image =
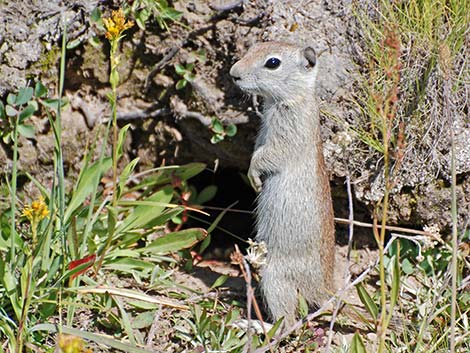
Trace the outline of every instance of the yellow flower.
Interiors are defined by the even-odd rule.
[[[62,352],[65,353],[92,353],[91,349],[87,349],[85,350],[83,339],[79,337],[70,335],[60,334],[58,340],[59,346]]]
[[[49,211],[47,206],[44,201],[44,199],[42,196],[37,200],[33,201],[30,205],[24,207],[22,215],[26,217],[31,223],[32,224],[36,224],[43,219],[49,216]]]
[[[125,30],[132,27],[135,24],[131,21],[126,21],[124,14],[121,8],[115,11],[112,11],[112,14],[110,18],[103,18],[103,22],[107,32],[105,33],[106,38],[110,40],[114,40],[118,39]]]

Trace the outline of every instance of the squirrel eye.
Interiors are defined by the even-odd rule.
[[[280,66],[281,62],[278,58],[272,57],[267,60],[264,65],[265,67],[270,69],[274,69]]]

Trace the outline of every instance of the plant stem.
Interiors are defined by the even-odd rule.
[[[111,245],[114,233],[115,226],[114,211],[116,208],[118,199],[117,196],[117,182],[118,178],[117,174],[118,154],[118,137],[117,114],[117,80],[112,79],[117,73],[118,60],[116,56],[119,40],[116,39],[111,41],[110,59],[111,65],[111,72],[110,77],[112,92],[110,96],[110,100],[112,111],[112,124],[113,130],[112,153],[112,189],[113,187],[111,205],[113,210],[108,210],[108,236],[105,244],[103,248],[99,259],[97,263],[95,272],[98,273],[101,267],[108,249]]]
[[[56,135],[55,142],[55,163],[58,182],[57,186],[58,190],[58,215],[59,215],[56,226],[62,241],[62,252],[64,256],[64,260],[62,268],[62,273],[65,273],[67,258],[67,243],[66,239],[64,219],[65,209],[65,179],[64,172],[63,153],[61,144],[62,128],[61,114],[63,90],[64,85],[65,71],[66,49],[67,33],[66,24],[64,22],[64,25],[62,40],[60,66],[58,92],[58,103],[54,125],[55,127],[54,132]]]
[[[33,256],[34,255],[30,254],[26,264],[27,270],[27,278],[25,290],[23,294],[23,299],[21,315],[18,325],[18,331],[16,343],[16,353],[22,353],[23,349],[24,332],[25,324],[26,322],[32,295],[32,290],[30,289],[31,285],[32,275],[31,276],[32,268]]]
[[[16,115],[15,124],[14,122],[13,139],[14,144],[13,149],[13,161],[12,165],[11,186],[11,206],[10,229],[10,238],[11,242],[10,249],[10,262],[13,267],[16,263],[15,258],[16,251],[15,250],[16,226],[16,210],[17,198],[16,194],[17,190],[17,172],[18,150],[18,127],[19,117],[20,116]]]
[[[118,148],[117,144],[118,140],[117,112],[117,82],[112,85],[112,114],[113,136],[113,154],[112,158],[113,164],[113,191],[112,206],[116,208],[117,202],[117,178]],[[116,54],[117,50],[118,40],[111,41],[111,71],[114,72],[117,68],[117,61]]]

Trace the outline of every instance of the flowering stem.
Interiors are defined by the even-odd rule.
[[[112,158],[113,164],[113,191],[112,206],[116,208],[117,202],[117,172],[118,148],[117,144],[118,140],[117,112],[117,82],[111,79],[112,91],[112,114],[113,136],[113,154]],[[118,40],[111,40],[111,51],[110,55],[111,59],[111,77],[117,76],[117,68],[118,60],[116,57],[117,48],[118,44]]]
[[[132,22],[126,20],[122,9],[112,12],[111,18],[104,18],[103,21],[107,30],[106,37],[110,42],[110,61],[111,67],[109,80],[112,90],[108,97],[110,101],[112,112],[113,137],[112,148],[112,178],[113,182],[112,189],[113,189],[111,207],[108,207],[108,234],[106,242],[101,252],[96,268],[96,274],[100,269],[107,251],[111,245],[114,234],[117,218],[116,210],[118,199],[118,172],[117,168],[119,156],[118,149],[119,149],[118,142],[117,109],[117,87],[119,83],[119,74],[117,69],[119,65],[118,45],[123,36],[122,33],[127,29],[133,26]]]

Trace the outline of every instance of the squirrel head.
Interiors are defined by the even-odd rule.
[[[312,47],[300,47],[289,43],[279,42],[266,42],[257,44],[250,48],[243,58],[234,64],[231,69],[230,73],[236,85],[240,87],[243,91],[253,94],[259,95],[277,102],[313,95],[314,86],[317,72],[317,59],[315,51]]]

